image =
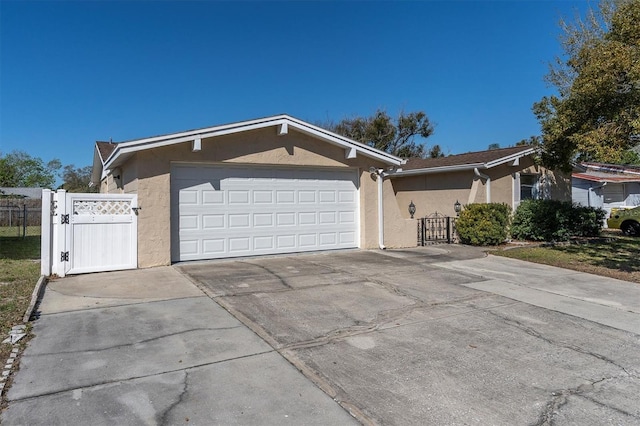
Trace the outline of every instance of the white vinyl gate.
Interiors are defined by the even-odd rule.
[[[42,222],[41,273],[46,276],[53,274],[63,277],[68,274],[76,274],[137,268],[137,195],[123,194],[98,194],[68,193],[62,189],[56,192],[43,189],[42,206]]]

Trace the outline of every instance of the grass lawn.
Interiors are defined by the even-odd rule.
[[[20,324],[31,299],[32,292],[40,275],[40,235],[23,238],[15,237],[0,237],[0,342],[7,337],[11,328],[15,325]],[[0,362],[4,362],[8,357],[11,350],[11,344],[0,344]],[[26,344],[26,338],[21,341],[21,345]]]
[[[491,254],[544,264],[610,277],[633,282],[640,283],[640,238],[626,237],[611,231],[603,234],[603,238],[590,240],[580,244],[563,244],[544,247],[540,246],[516,248],[490,251]]]
[[[14,226],[10,227],[6,226],[2,226],[0,229],[0,238],[10,237],[17,237],[22,235],[23,229],[22,227]],[[41,236],[41,226],[26,226],[26,236]]]

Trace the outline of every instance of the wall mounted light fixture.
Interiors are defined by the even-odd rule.
[[[457,216],[459,216],[462,208],[462,206],[457,199],[456,202],[454,204],[454,211],[455,211]]]

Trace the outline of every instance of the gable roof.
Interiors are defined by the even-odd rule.
[[[359,154],[388,164],[397,166],[403,164],[405,160],[348,138],[326,130],[288,115],[283,114],[274,116],[198,129],[117,143],[96,142],[92,180],[93,184],[105,177],[109,170],[119,165],[136,152],[180,143],[200,141],[202,139],[231,134],[270,127],[278,127],[277,134],[286,134],[290,128],[345,149],[345,158],[354,158]]]
[[[487,169],[510,162],[517,163],[520,158],[531,155],[537,152],[537,148],[529,146],[515,146],[517,147],[504,148],[453,155],[445,157],[423,159],[417,158],[408,159],[406,164],[402,166],[402,170],[395,173],[391,176],[404,176],[421,174],[449,172],[467,170],[471,170],[475,168],[482,169]]]
[[[107,159],[115,149],[116,148],[116,144],[112,142],[110,142],[96,141],[96,148],[99,154],[103,161]]]

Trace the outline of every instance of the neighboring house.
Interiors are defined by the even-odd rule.
[[[428,160],[407,161],[286,115],[270,117],[119,143],[96,142],[92,180],[103,193],[130,193],[138,196],[138,266],[143,267],[167,264],[177,261],[350,248],[409,247],[416,245],[416,221],[409,218],[408,205],[413,199],[421,216],[436,211],[452,214],[455,201],[463,203],[494,201],[515,205],[523,198],[551,194],[564,185],[556,176],[533,164],[533,149],[527,146]]]
[[[600,207],[610,212],[612,207],[634,207],[640,205],[640,166],[627,166],[599,163],[586,162],[580,164],[581,171],[572,173],[572,199],[574,203],[586,206]]]

